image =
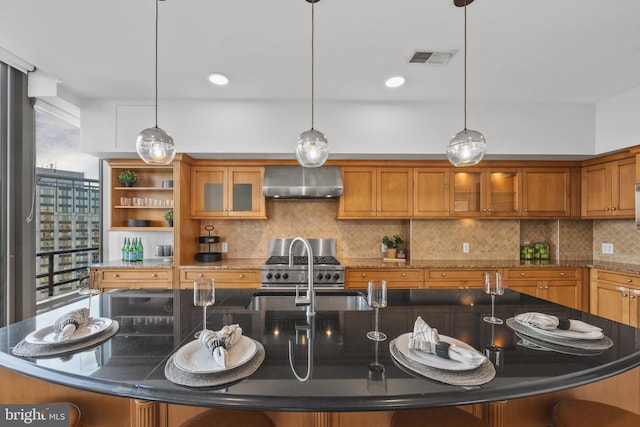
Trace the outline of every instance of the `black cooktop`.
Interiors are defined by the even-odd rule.
[[[313,259],[314,265],[340,265],[339,261],[333,256],[314,256]],[[289,265],[289,256],[270,256],[265,263],[265,265]],[[308,262],[308,256],[293,256],[293,265],[306,265]]]

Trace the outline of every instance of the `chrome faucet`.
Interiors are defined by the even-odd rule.
[[[300,241],[304,244],[308,257],[308,285],[306,294],[306,298],[299,295],[299,288],[297,285],[296,287],[295,306],[306,306],[306,313],[307,317],[311,317],[315,315],[316,308],[315,293],[313,281],[314,280],[313,273],[313,251],[308,241],[301,237],[296,237],[291,243],[289,249],[289,267],[293,267],[293,248],[296,242]]]

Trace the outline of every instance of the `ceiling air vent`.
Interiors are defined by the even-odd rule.
[[[420,51],[416,50],[413,54],[409,60],[409,63],[425,64],[438,65],[442,65],[446,64],[456,51]]]

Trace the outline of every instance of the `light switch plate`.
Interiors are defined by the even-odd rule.
[[[614,245],[611,243],[603,243],[602,246],[602,254],[608,254],[612,255],[614,252]]]
[[[221,247],[221,251],[224,253],[228,252],[228,246],[227,242],[222,242]]]
[[[469,243],[465,243],[467,242],[463,243],[463,253],[468,254],[470,249],[469,248]]]

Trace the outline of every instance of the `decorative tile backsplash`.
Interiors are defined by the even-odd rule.
[[[384,235],[391,236],[397,233],[406,241],[409,258],[449,260],[454,259],[502,259],[515,260],[519,258],[519,246],[525,241],[533,242],[542,241],[549,242],[552,258],[562,260],[597,260],[640,264],[640,231],[635,231],[635,222],[629,219],[619,220],[581,220],[577,219],[545,220],[477,220],[473,219],[375,220],[336,220],[338,202],[334,200],[269,200],[267,204],[268,220],[230,220],[202,221],[202,227],[207,224],[215,225],[214,233],[228,243],[227,258],[266,258],[268,238],[275,237],[337,238],[337,254],[339,258],[381,258],[381,240]],[[601,243],[614,243],[614,255],[601,255]],[[469,254],[463,254],[463,243],[469,243]],[[202,234],[207,235],[203,227]]]

